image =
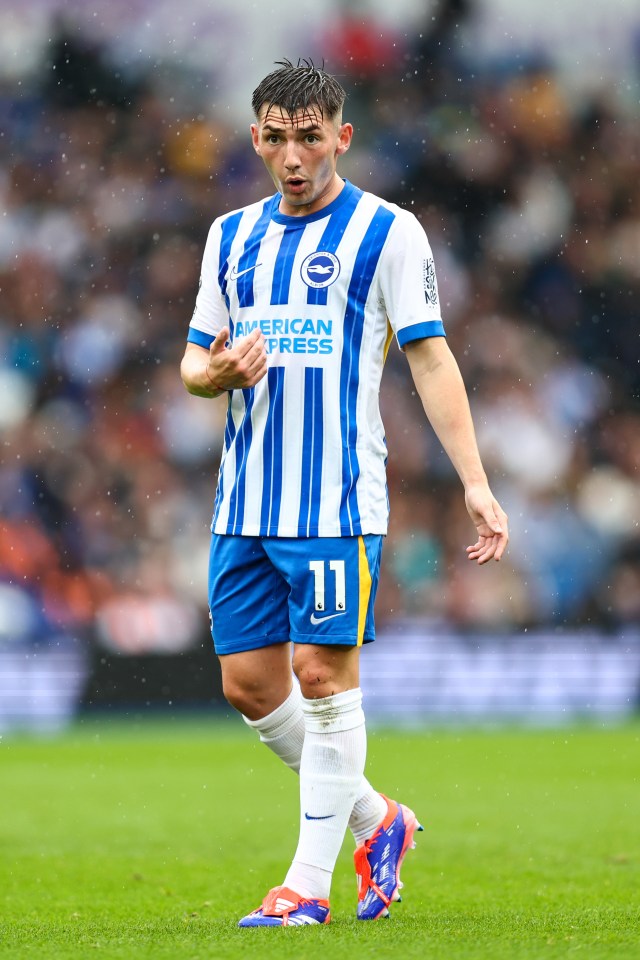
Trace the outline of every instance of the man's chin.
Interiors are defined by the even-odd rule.
[[[293,188],[288,185],[283,185],[281,192],[287,202],[293,206],[297,206],[306,205],[312,202],[313,199],[306,183],[299,188]]]
[[[314,202],[312,197],[302,197],[298,195],[291,195],[286,191],[282,194],[283,198],[283,205],[291,211],[291,215],[302,214],[306,213],[308,209]],[[284,208],[282,212],[286,212]]]

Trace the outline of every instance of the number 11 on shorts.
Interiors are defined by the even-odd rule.
[[[326,561],[320,560],[309,561],[309,569],[314,573],[314,610],[323,612],[326,608],[325,595],[325,571]],[[344,560],[332,560],[328,562],[329,570],[335,574],[335,610],[344,611],[346,607],[346,591],[345,564]]]

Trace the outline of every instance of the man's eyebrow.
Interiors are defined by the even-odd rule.
[[[297,133],[307,134],[321,129],[321,124],[312,124],[308,126],[296,125],[294,128]],[[283,131],[285,127],[271,124],[267,122],[263,124],[263,130],[268,130],[275,133],[279,133]]]

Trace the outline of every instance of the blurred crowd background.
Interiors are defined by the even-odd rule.
[[[357,132],[342,175],[412,210],[422,220],[434,251],[446,329],[470,393],[479,441],[492,486],[511,517],[512,544],[505,562],[479,571],[465,560],[464,548],[473,538],[459,482],[423,417],[402,352],[391,349],[381,399],[390,453],[391,528],[385,552],[376,620],[385,628],[408,617],[436,619],[464,632],[512,633],[543,626],[615,630],[640,620],[640,354],[640,16],[618,72],[583,69],[575,83],[544,45],[479,56],[472,39],[484,5],[467,0],[399,4],[407,16],[389,24],[372,3],[337,3],[314,25],[289,22],[281,45],[243,63],[243,83],[227,97],[223,78],[240,75],[222,17],[208,64],[196,40],[207,5],[194,3],[174,21],[198,49],[198,57],[171,56],[173,23],[163,3],[163,29],[150,32],[143,57],[130,54],[140,39],[140,16],[157,10],[141,2],[108,4],[108,25],[72,3],[2,4],[3,45],[17,51],[0,72],[0,512],[0,642],[6,649],[72,646],[121,654],[178,653],[208,642],[205,558],[226,405],[187,396],[178,374],[209,224],[215,216],[272,192],[248,142],[250,93],[276,59],[311,57],[339,75],[349,94],[347,115]]]

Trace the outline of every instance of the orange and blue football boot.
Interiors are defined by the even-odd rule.
[[[292,926],[298,926],[318,924],[328,924],[330,920],[330,912],[329,901],[324,899],[312,899],[304,898],[285,886],[279,886],[270,890],[260,907],[239,921],[239,927]]]
[[[375,920],[389,915],[389,904],[402,900],[399,892],[402,887],[400,871],[407,849],[415,847],[414,832],[423,830],[412,810],[383,796],[388,806],[387,814],[373,835],[355,850],[354,860],[358,883],[358,897],[357,918],[361,920]]]

